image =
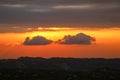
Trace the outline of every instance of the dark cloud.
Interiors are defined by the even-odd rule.
[[[57,43],[62,44],[91,44],[94,40],[95,42],[95,38],[90,36],[83,33],[80,33],[74,36],[68,35],[64,37],[64,38],[57,41]]]
[[[31,40],[28,36],[23,43],[23,45],[46,45],[52,43],[52,41],[45,38],[46,37],[40,36],[35,36],[35,38],[34,36]]]
[[[5,3],[10,4],[30,4],[34,5],[32,4],[38,5],[36,4],[41,5],[54,5],[52,4],[56,5],[60,4],[59,5],[61,4],[63,5],[76,4],[82,4],[91,3],[95,3],[93,4],[97,3],[102,4],[100,3],[104,4],[102,3],[108,3],[106,4],[111,3],[116,3],[120,2],[119,0],[33,0],[35,1],[31,0],[0,0],[1,5],[2,4],[7,4]]]
[[[12,26],[7,26],[5,27],[0,27],[0,33],[7,33],[5,32],[10,33],[21,33],[28,32],[37,31],[37,29],[35,28],[31,28],[27,27],[29,28],[15,26],[14,27]]]
[[[120,27],[120,5],[120,0],[0,0],[0,25],[6,24],[9,25],[20,25],[21,27],[25,27],[24,25],[28,25],[30,26],[26,26],[27,27],[34,25],[33,27],[37,26],[48,27],[64,26],[67,27],[80,27],[99,28],[116,27]],[[7,27],[5,26],[0,26],[1,27]]]

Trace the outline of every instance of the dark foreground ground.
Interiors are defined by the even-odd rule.
[[[103,69],[97,69],[93,71],[74,71],[58,70],[46,70],[32,69],[28,69],[30,70],[26,69],[0,69],[0,80],[120,80],[120,70],[111,69],[105,68],[101,68]]]
[[[120,59],[113,59],[95,58],[82,58],[84,59],[78,58],[48,58],[50,59],[40,58],[25,57],[21,57],[17,59],[0,59],[0,80],[120,80]]]

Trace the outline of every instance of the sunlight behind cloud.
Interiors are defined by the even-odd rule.
[[[49,27],[45,28],[41,27],[36,28],[39,30],[37,31],[60,31],[67,30],[71,30],[71,28],[66,28],[62,27],[64,28],[54,27]]]
[[[56,9],[87,9],[95,7],[92,5],[59,5],[54,7]]]

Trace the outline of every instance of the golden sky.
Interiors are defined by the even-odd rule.
[[[120,38],[119,33],[120,35],[120,29],[118,28],[100,29],[94,29],[78,28],[58,28],[52,27],[54,28],[46,28],[41,30],[41,28],[37,28],[41,31],[37,31],[22,33],[0,33],[0,58],[17,58],[21,56],[41,57],[49,58],[50,57],[73,57],[88,58],[95,57],[95,58],[99,57],[109,58],[119,58],[120,56],[120,48],[119,50],[120,42]],[[58,40],[58,39],[62,39],[65,35],[69,35],[73,36],[77,34],[79,33],[83,33],[90,36],[94,37],[97,40],[88,45],[84,44],[60,44],[54,42]],[[26,37],[30,37],[30,39],[31,39],[36,36],[41,36],[46,37],[44,38],[54,41],[50,44],[44,45],[24,45],[23,42],[24,42]]]

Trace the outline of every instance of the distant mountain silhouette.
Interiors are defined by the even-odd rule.
[[[39,58],[25,57],[21,57],[17,59],[1,59],[0,62],[0,69],[18,69],[16,68],[21,69],[34,69],[49,70],[64,70],[79,71],[83,71],[94,70],[102,68],[116,69],[120,69],[120,59],[112,59],[96,58],[51,58],[47,59],[38,57]]]

